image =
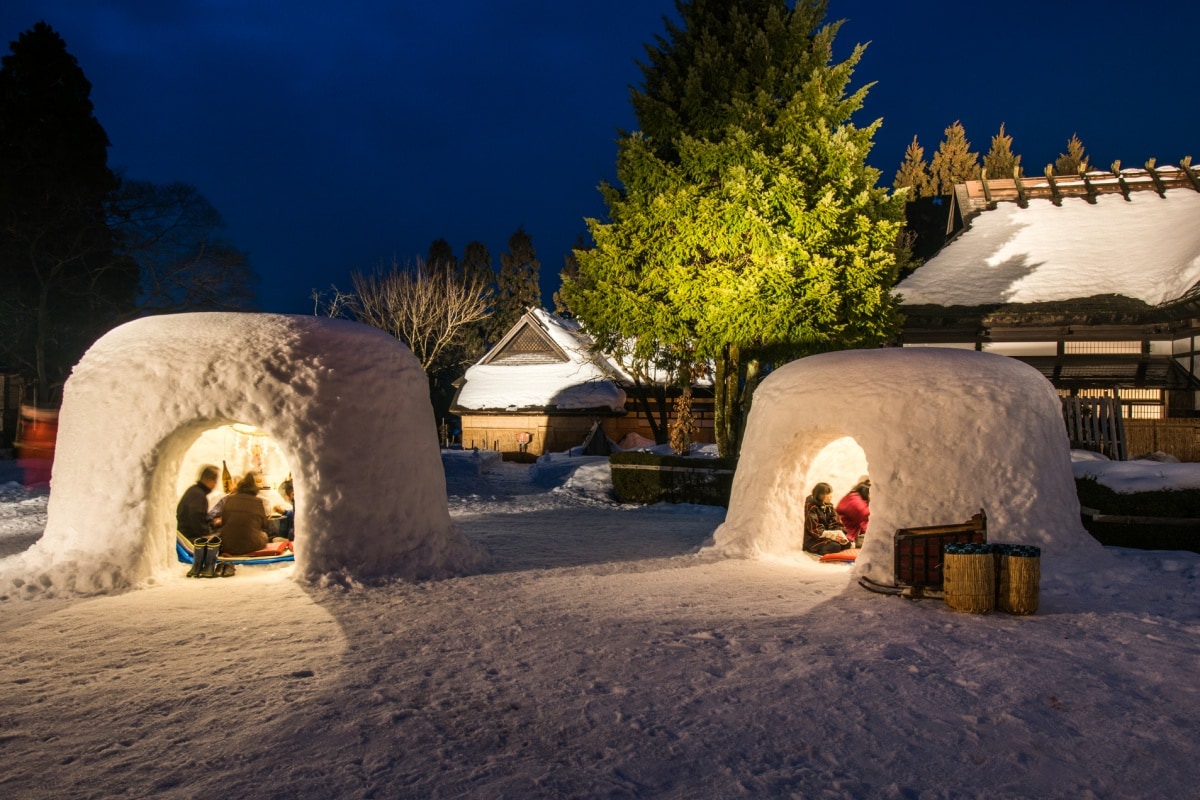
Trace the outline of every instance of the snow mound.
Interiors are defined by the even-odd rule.
[[[426,377],[412,352],[386,333],[356,323],[312,317],[257,314],[201,313],[145,318],[120,327],[100,339],[75,367],[65,387],[44,535],[30,550],[0,562],[0,597],[119,592],[180,571],[174,555],[176,484],[186,451],[203,432],[226,424],[250,424],[268,431],[288,459],[296,491],[296,578],[315,583],[356,583],[391,578],[414,579],[462,574],[483,567],[488,556],[452,525]]]
[[[758,389],[745,434],[726,521],[714,533],[707,551],[738,557],[788,556],[802,548],[803,500],[819,480],[832,483],[836,501],[866,472],[873,481],[869,534],[856,568],[871,578],[889,583],[893,580],[893,533],[898,528],[963,522],[982,508],[987,512],[989,541],[1033,544],[1043,547],[1043,560],[1103,552],[1082,526],[1060,401],[1050,383],[1034,369],[1014,359],[991,354],[936,348],[864,350],[823,354],[790,363],[771,374]]]

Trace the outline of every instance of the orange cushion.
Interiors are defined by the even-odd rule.
[[[820,562],[825,563],[841,562],[842,563],[855,563],[859,551],[855,547],[835,553],[825,554],[820,557]]]

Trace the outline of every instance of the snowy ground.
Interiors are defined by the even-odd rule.
[[[815,573],[791,563],[704,559],[693,553],[723,519],[722,510],[702,507],[622,507],[605,499],[606,465],[591,459],[558,460],[543,470],[492,461],[480,475],[464,460],[447,467],[452,518],[463,531],[492,550],[496,568],[484,576],[350,591],[308,589],[290,580],[290,568],[241,569],[229,580],[178,580],[113,597],[0,602],[0,796],[7,798],[126,797],[368,798],[1095,797],[1188,797],[1200,776],[1200,554],[1112,550],[1088,564],[1045,564],[1039,614],[1029,617],[956,615],[941,604],[871,594],[851,584],[846,566]],[[46,494],[0,484],[0,556],[21,551],[37,538],[45,521]]]

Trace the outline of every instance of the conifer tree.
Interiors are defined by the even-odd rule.
[[[479,241],[472,241],[466,245],[460,267],[461,271],[465,277],[477,276],[483,279],[493,288],[496,278],[490,253],[486,245]]]
[[[531,238],[521,226],[509,237],[508,252],[501,254],[501,267],[498,277],[489,340],[493,344],[503,336],[528,308],[541,308],[541,291],[539,281],[540,266]]]
[[[1020,164],[1021,157],[1012,152],[1012,136],[1005,134],[1005,126],[1002,122],[998,134],[992,137],[990,151],[984,156],[983,163],[988,179],[1003,179],[1019,177],[1023,174]]]
[[[944,195],[952,193],[956,184],[969,180],[977,180],[980,176],[979,158],[977,153],[970,151],[970,145],[961,122],[956,121],[944,130],[945,138],[932,158],[931,171],[934,190],[937,195]]]
[[[638,359],[664,361],[685,376],[707,361],[715,364],[717,443],[722,454],[735,455],[756,384],[765,366],[824,350],[878,345],[894,334],[898,320],[890,290],[895,280],[895,247],[903,215],[902,201],[875,187],[879,173],[865,164],[879,120],[859,129],[850,120],[863,104],[868,86],[846,93],[850,78],[865,49],[860,44],[844,62],[832,63],[832,43],[842,23],[824,24],[824,0],[694,0],[677,4],[681,25],[667,20],[667,34],[648,47],[643,86],[631,97],[642,130],[623,134],[618,143],[617,174],[621,186],[601,185],[610,219],[587,220],[595,248],[576,251],[579,275],[564,277],[562,298],[604,348],[635,341]]]
[[[1084,151],[1084,147],[1077,134],[1073,134],[1067,145],[1067,153],[1059,155],[1054,164],[1054,175],[1080,175],[1086,173],[1090,168],[1089,160]]]
[[[564,266],[560,276],[564,280],[574,280],[579,274],[579,265],[575,252],[589,248],[584,237],[581,233],[577,237],[573,248],[564,255]],[[559,291],[554,292],[553,299],[556,314],[569,317],[573,316],[565,300],[561,294],[561,286]]]
[[[90,97],[91,85],[61,37],[47,24],[41,21],[10,44],[10,53],[0,60],[0,349],[0,355],[37,382],[39,402],[47,400],[85,349],[134,303],[138,279],[137,264],[116,255],[113,237],[107,223],[107,202],[119,183],[107,165],[108,136],[94,115]]]
[[[924,148],[919,145],[917,137],[915,135],[912,142],[906,149],[905,158],[895,176],[893,186],[894,190],[908,189],[905,196],[906,202],[933,195],[931,177],[928,163],[924,157]]]
[[[453,273],[457,271],[458,265],[458,259],[454,254],[451,246],[445,238],[438,238],[431,243],[428,256],[423,268],[433,272],[445,271]]]

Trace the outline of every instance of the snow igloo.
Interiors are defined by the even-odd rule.
[[[278,461],[285,461],[295,485],[296,577],[304,581],[365,582],[389,578],[418,579],[464,574],[485,566],[487,554],[452,525],[426,375],[409,349],[384,332],[357,323],[316,317],[239,313],[194,313],[143,318],[112,330],[93,345],[76,366],[65,386],[44,536],[31,549],[0,566],[0,594],[102,593],[137,586],[161,574],[183,574],[175,554],[175,510],[181,489],[197,479],[194,445],[226,426],[269,436]]]
[[[726,521],[715,531],[706,551],[736,557],[788,557],[801,553],[805,498],[818,481],[832,484],[835,504],[864,474],[871,477],[871,515],[866,542],[858,558],[856,572],[889,585],[894,579],[893,537],[896,529],[965,522],[982,508],[988,516],[988,541],[1033,544],[1043,548],[1043,561],[1100,547],[1082,526],[1060,400],[1053,386],[1036,370],[1015,359],[986,353],[940,348],[893,348],[827,353],[788,363],[767,377],[756,392],[743,441]]]

